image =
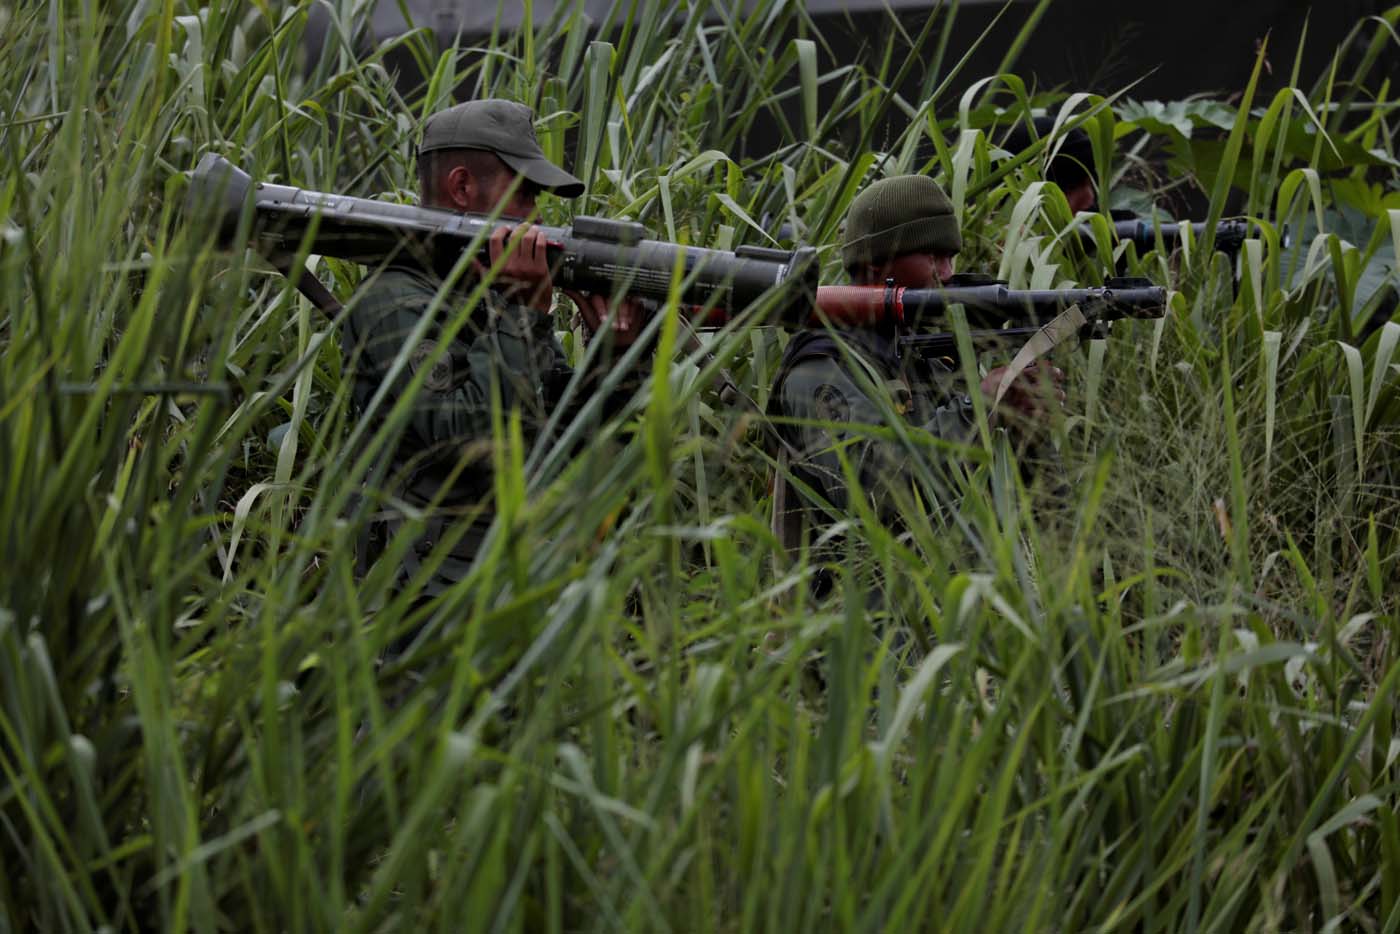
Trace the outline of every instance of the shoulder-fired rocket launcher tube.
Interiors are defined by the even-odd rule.
[[[973,322],[986,325],[1047,320],[1073,303],[1095,302],[1102,318],[1161,315],[1166,291],[1143,280],[1115,280],[1104,288],[1039,291],[1013,291],[1000,284],[955,285],[942,289],[918,290],[887,287],[839,286],[816,288],[819,266],[810,247],[789,252],[744,246],[731,253],[647,239],[642,224],[579,216],[571,227],[541,227],[552,246],[556,285],[608,294],[618,291],[659,299],[669,298],[678,253],[684,272],[680,300],[696,324],[716,326],[774,289],[788,292],[779,316],[788,325],[820,324],[824,320],[840,326],[869,326],[884,320],[914,326],[923,319],[940,316],[949,304],[963,304]],[[373,266],[397,256],[421,264],[450,268],[464,248],[505,221],[477,215],[388,203],[253,181],[247,174],[214,153],[204,156],[193,175],[187,201],[189,216],[211,222],[221,244],[232,245],[247,205],[252,204],[251,247],[276,262],[296,255],[310,236],[309,251]]]
[[[1134,243],[1139,253],[1144,253],[1157,247],[1159,237],[1164,248],[1169,251],[1177,248],[1183,236],[1183,228],[1191,228],[1194,241],[1199,243],[1204,239],[1208,225],[1202,222],[1156,222],[1146,219],[1115,220],[1112,224],[1115,240]],[[1245,239],[1262,237],[1262,231],[1258,224],[1239,219],[1221,220],[1215,227],[1214,249],[1229,254],[1238,254]],[[1087,245],[1095,241],[1092,227],[1085,225],[1077,228],[1080,237]],[[1292,243],[1286,228],[1280,232],[1280,246],[1286,248]]]
[[[1097,320],[1107,321],[1126,317],[1151,318],[1165,314],[1167,289],[1140,278],[1110,280],[1105,287],[1052,290],[1012,290],[1001,284],[957,285],[938,289],[911,289],[889,286],[831,286],[817,289],[817,313],[812,323],[819,323],[824,319],[838,326],[872,326],[885,322],[916,328],[945,314],[949,305],[963,305],[970,324],[992,327],[1005,323],[1044,323],[1075,303]]]
[[[294,256],[306,245],[311,252],[373,266],[395,257],[447,271],[471,242],[484,243],[492,229],[511,220],[378,201],[259,182],[219,156],[208,153],[194,171],[186,203],[189,215],[215,224],[221,244],[233,245],[246,204],[253,210],[250,247],[272,260]],[[810,309],[820,271],[813,248],[784,251],[742,246],[733,252],[699,248],[650,239],[641,223],[578,216],[571,227],[539,227],[549,242],[555,285],[610,295],[618,293],[663,300],[669,297],[678,265],[681,271],[680,302],[733,313],[778,290],[787,292],[786,307]]]

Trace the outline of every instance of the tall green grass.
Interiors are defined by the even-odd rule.
[[[693,4],[667,23],[658,4],[617,5],[608,42],[592,41],[569,4],[549,24],[462,58],[417,31],[361,57],[351,54],[364,4],[334,3],[329,54],[304,71],[297,56],[308,7],[168,2],[22,4],[0,13],[4,61],[0,210],[0,930],[831,930],[1400,930],[1397,372],[1400,323],[1380,319],[1400,237],[1395,105],[1374,64],[1394,54],[1400,7],[1362,25],[1325,76],[1299,74],[1270,99],[1253,78],[1236,105],[1029,93],[1013,68],[982,83],[945,43],[948,10],[827,74],[818,69],[824,39],[797,4],[760,4],[744,15]],[[763,405],[780,337],[750,321],[713,338],[708,357],[668,331],[650,383],[601,434],[529,445],[507,412],[493,438],[499,519],[469,577],[426,605],[393,590],[389,560],[356,580],[352,545],[377,481],[373,465],[407,411],[386,401],[378,432],[352,417],[333,323],[250,257],[221,255],[176,210],[198,154],[217,150],[264,179],[392,198],[411,198],[414,127],[457,88],[534,104],[546,148],[560,160],[572,125],[589,197],[544,209],[633,215],[668,237],[709,245],[766,241],[751,221],[771,211],[829,248],[850,197],[874,174],[922,170],[945,181],[970,237],[963,265],[1036,287],[1102,280],[1111,247],[1080,248],[1062,196],[1039,181],[1040,154],[1002,160],[989,129],[997,111],[1043,107],[1091,130],[1116,199],[1138,197],[1134,154],[1161,146],[1219,216],[1242,206],[1266,231],[1231,270],[1207,243],[1115,259],[1174,288],[1169,319],[1116,326],[1107,340],[1063,356],[1072,381],[1067,417],[1054,428],[1070,494],[1027,488],[998,435],[956,453],[900,429],[913,473],[955,506],[909,502],[899,536],[856,511],[832,600],[812,602],[809,560],[787,561],[768,529],[767,459],[753,411],[718,401],[721,364]],[[431,77],[424,99],[402,101],[382,63],[400,45]],[[742,139],[760,122],[778,127],[781,148],[735,161]],[[348,301],[361,270],[325,259],[317,270]],[[910,128],[889,142],[876,131],[893,115]],[[384,647],[416,632],[408,651],[386,662]],[[891,93],[917,76],[920,100]]]

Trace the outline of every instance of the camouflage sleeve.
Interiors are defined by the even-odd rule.
[[[359,345],[355,372],[355,402],[363,409],[388,380],[388,397],[378,410],[385,415],[406,391],[416,372],[428,367],[421,389],[412,400],[408,430],[423,448],[490,438],[492,386],[497,385],[503,409],[520,408],[527,433],[533,433],[548,415],[548,387],[566,382],[569,373],[548,316],[531,308],[494,301],[490,316],[483,307],[450,338],[443,337],[443,325],[470,310],[449,306],[441,310],[420,341],[413,341],[413,333],[438,296],[435,280],[405,270],[390,270],[375,280],[351,312],[348,339]],[[406,364],[390,379],[397,359],[406,351]]]
[[[897,440],[874,438],[869,432],[846,426],[887,426],[887,410],[870,397],[839,362],[826,356],[799,363],[791,370],[780,388],[782,410],[789,416],[810,422],[790,427],[789,436],[798,439],[802,466],[830,503],[842,512],[849,507],[848,490],[841,470],[839,449],[854,470],[862,491],[871,497],[882,519],[889,519],[894,507],[889,494],[893,484],[907,483],[908,454]],[[948,441],[966,441],[972,436],[973,426],[970,403],[961,400],[938,407],[929,420],[917,427]]]

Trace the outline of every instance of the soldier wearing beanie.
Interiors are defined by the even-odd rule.
[[[410,418],[395,448],[390,451],[374,495],[384,498],[383,518],[362,539],[357,556],[363,573],[410,515],[427,515],[426,531],[418,535],[398,573],[405,585],[437,543],[462,531],[461,515],[474,519],[421,592],[430,597],[464,575],[491,521],[494,486],[490,458],[465,454],[492,438],[493,398],[505,409],[520,411],[528,445],[556,407],[572,375],[549,313],[555,296],[544,237],[532,224],[541,191],[576,198],[585,188],[579,179],[549,162],[538,144],[530,108],[503,99],[463,103],[431,115],[425,124],[417,157],[422,205],[464,213],[501,214],[502,222],[489,240],[489,257],[498,271],[476,304],[469,298],[487,270],[478,260],[460,281],[447,286],[439,269],[424,269],[401,257],[370,279],[351,308],[341,340],[355,408],[364,413],[386,383],[389,391],[374,409],[380,419],[392,410],[421,370],[427,370],[410,403]],[[609,318],[609,296],[570,292],[591,334],[604,327],[615,349],[631,343],[642,322],[640,307],[626,298]],[[409,344],[416,329],[429,316],[426,339]],[[603,376],[609,363],[602,359],[594,378]],[[640,377],[624,381],[623,395]],[[580,405],[588,399],[586,391],[575,396]]]
[[[902,443],[854,426],[887,426],[896,418],[946,441],[971,441],[974,428],[972,400],[954,386],[956,375],[942,364],[900,351],[898,327],[890,324],[845,330],[810,329],[796,333],[787,344],[770,399],[770,413],[781,417],[782,452],[797,483],[775,490],[775,525],[786,546],[794,549],[822,520],[849,517],[850,490],[841,467],[842,455],[855,470],[860,489],[886,525],[897,528],[911,486],[906,448]],[[953,204],[933,178],[911,175],[883,179],[868,186],[852,202],[845,223],[841,255],[848,277],[857,285],[934,289],[949,280],[962,239]],[[1034,420],[1045,416],[1041,378],[1064,379],[1054,368],[1028,367],[1001,403]],[[919,499],[930,509],[948,501],[947,488],[929,491],[925,474]],[[1000,367],[987,374],[979,388],[990,404],[1003,372]],[[797,507],[799,483],[819,495]]]
[[[927,176],[908,175],[881,180],[869,186],[853,200],[846,218],[842,251],[843,265],[854,282],[860,283],[883,284],[882,266],[887,263],[899,264],[893,278],[918,280],[921,284],[913,287],[931,287],[951,277],[953,259],[962,249],[962,238],[952,203],[939,185]],[[907,268],[910,263],[919,263],[919,269]]]

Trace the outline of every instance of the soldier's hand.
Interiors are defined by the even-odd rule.
[[[548,312],[551,306],[553,289],[552,276],[547,254],[547,239],[540,229],[528,223],[522,223],[513,228],[506,225],[497,226],[488,240],[488,253],[492,266],[497,268],[494,282],[508,299]],[[478,275],[485,278],[490,272],[479,260],[473,260]]]
[[[1007,389],[994,414],[1012,414],[1031,423],[1047,420],[1057,408],[1062,408],[1066,398],[1063,371],[1044,360],[1038,360],[1019,373]],[[999,367],[989,372],[981,383],[981,389],[989,404],[993,402],[1007,368]]]
[[[615,312],[609,317],[610,303],[607,298],[599,294],[565,290],[565,294],[576,304],[583,319],[586,329],[590,335],[598,334],[605,321],[613,344],[617,347],[628,347],[635,341],[646,324],[646,307],[641,300],[628,297],[620,301]]]

